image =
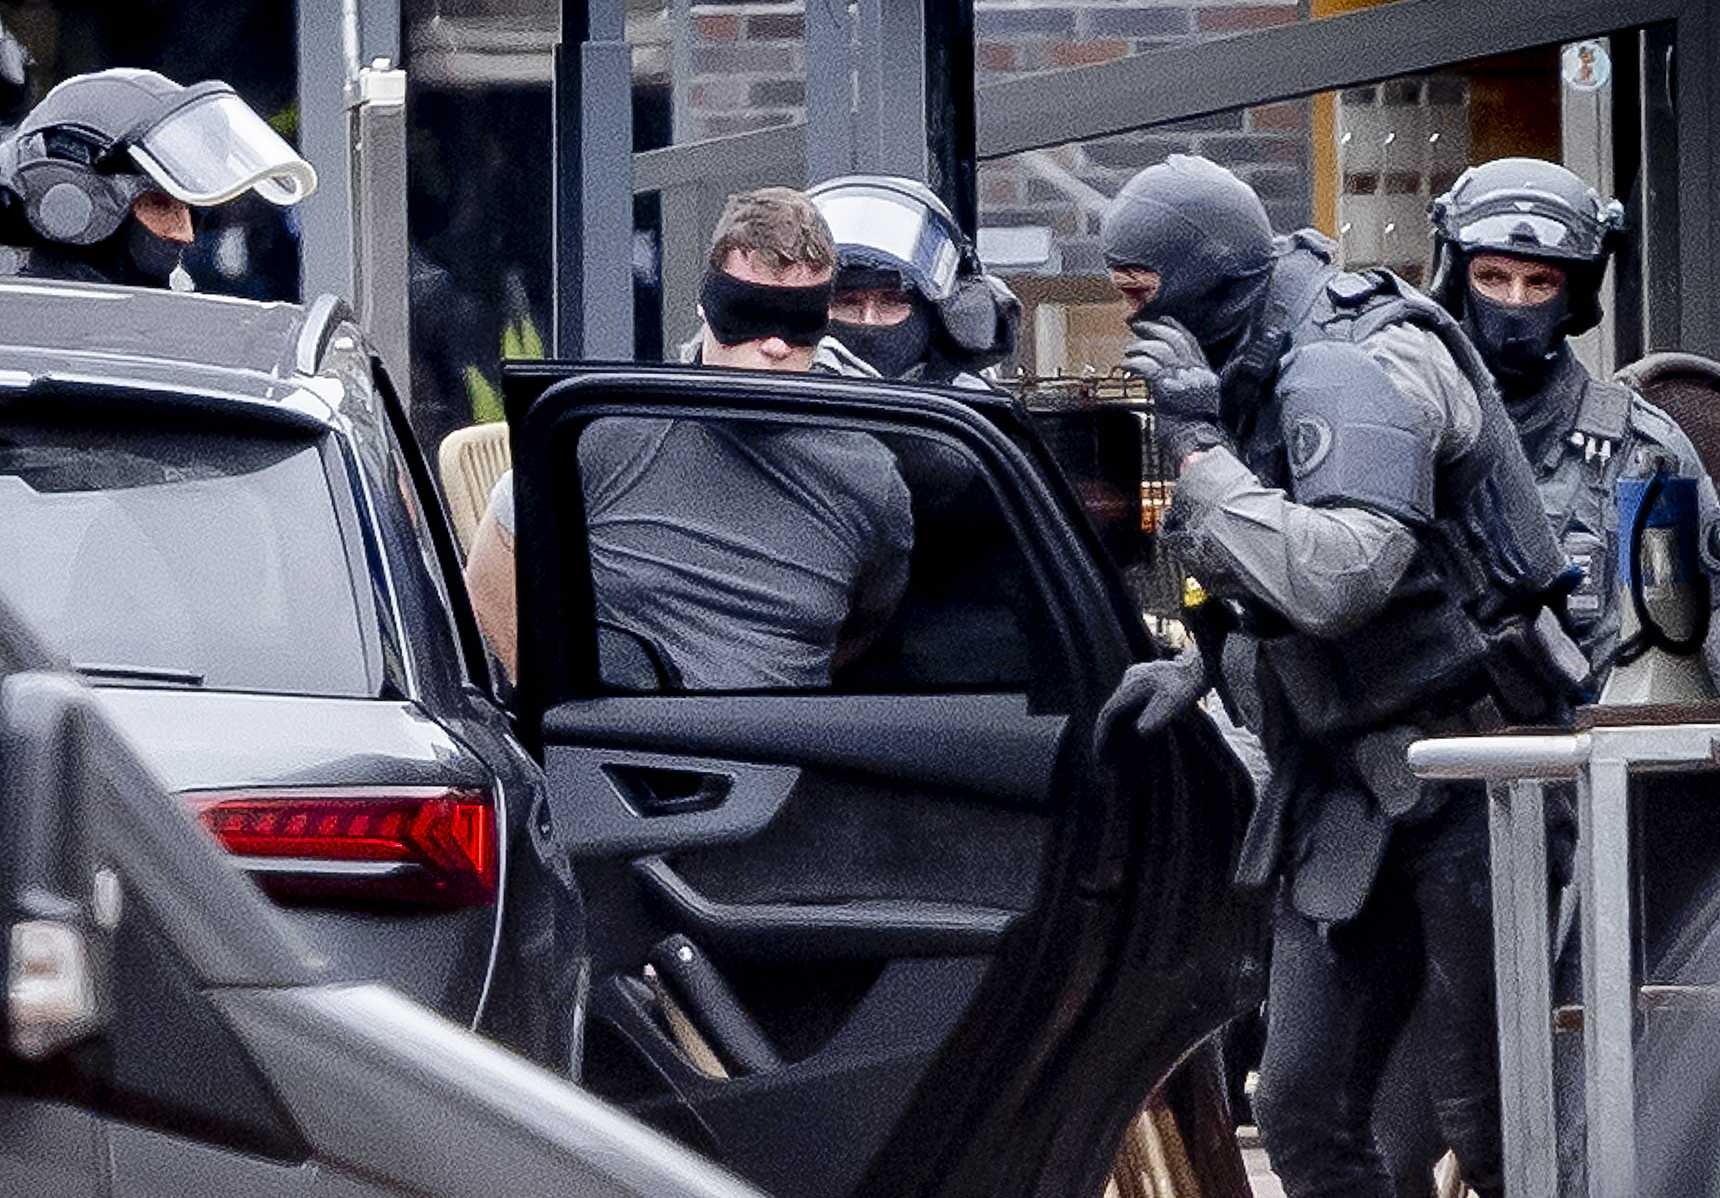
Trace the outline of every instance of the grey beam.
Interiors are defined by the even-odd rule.
[[[1584,1011],[1584,1041],[1588,1192],[1591,1198],[1613,1198],[1636,1194],[1634,1055],[1635,998],[1631,948],[1631,884],[1629,850],[1629,766],[1622,756],[1596,754],[1579,779],[1579,865]]]
[[[927,75],[928,50],[925,0],[879,0],[879,36],[874,45],[879,75],[879,123],[877,127],[877,169],[882,173],[900,175],[924,181],[929,179],[929,147],[927,133],[928,101],[935,87]]]
[[[351,174],[346,99],[347,80],[357,71],[359,53],[356,0],[297,0],[299,128],[299,149],[318,173],[318,189],[297,207],[300,224],[301,293],[307,300],[325,292],[349,299],[353,293],[353,242]]]
[[[633,357],[632,222],[632,108],[631,49],[626,40],[624,0],[562,0],[562,32],[555,50],[553,101],[555,146],[553,192],[555,275],[554,353],[561,358],[628,360]]]
[[[853,172],[856,158],[856,131],[853,111],[855,54],[853,48],[853,27],[847,3],[814,3],[805,6],[805,81],[808,136],[805,141],[806,173],[810,183]]]
[[[1551,965],[1544,791],[1541,781],[1526,780],[1493,783],[1488,787],[1494,949],[1505,1190],[1515,1198],[1556,1198],[1558,1191],[1550,993]]]
[[[992,84],[979,91],[978,154],[983,160],[1251,105],[1378,81],[1472,59],[1593,36],[1652,22],[1705,14],[1704,0],[1639,0],[1626,6],[1612,0],[1401,0],[1377,8],[1152,51],[1118,60]],[[1689,89],[1712,89],[1711,79]]]
[[[1691,0],[1678,23],[1676,53],[1671,72],[1676,81],[1677,163],[1679,198],[1679,325],[1681,332],[1679,349],[1713,356],[1720,355],[1720,301],[1711,282],[1715,254],[1720,252],[1720,204],[1716,204],[1716,189],[1720,187],[1720,169],[1713,159],[1720,148],[1720,86],[1714,75],[1720,68],[1720,15],[1704,0]]]
[[[362,61],[367,64],[378,58],[385,58],[398,65],[401,60],[401,23],[400,0],[358,0]]]
[[[797,186],[805,185],[805,169],[803,125],[795,124],[646,151],[634,155],[633,188],[635,192],[650,192],[720,180],[742,188],[769,183]]]

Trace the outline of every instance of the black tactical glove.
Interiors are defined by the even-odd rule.
[[[1117,689],[1101,709],[1094,732],[1094,749],[1096,756],[1103,758],[1117,750],[1116,739],[1126,724],[1133,723],[1135,734],[1144,739],[1163,730],[1176,715],[1193,705],[1209,689],[1208,674],[1204,659],[1196,647],[1190,645],[1175,657],[1132,665],[1126,671]]]
[[[1124,353],[1122,369],[1145,380],[1154,406],[1154,438],[1171,463],[1178,467],[1190,453],[1218,446],[1231,446],[1233,442],[1221,423],[1221,383],[1195,338],[1179,322],[1166,318],[1158,321],[1140,320],[1130,323],[1137,338]]]

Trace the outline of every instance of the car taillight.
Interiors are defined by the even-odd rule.
[[[497,884],[496,820],[492,800],[484,791],[435,787],[341,787],[188,792],[182,795],[203,825],[267,891],[281,897],[336,897],[459,906],[493,902]]]

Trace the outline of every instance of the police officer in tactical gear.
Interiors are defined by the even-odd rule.
[[[828,333],[885,377],[983,389],[989,386],[978,372],[1013,353],[1021,304],[1003,282],[985,271],[972,244],[941,200],[925,184],[906,178],[866,175],[831,179],[808,192],[829,226],[838,246],[839,265]]]
[[[1534,471],[1547,514],[1571,559],[1583,568],[1583,581],[1567,601],[1571,627],[1601,677],[1617,653],[1620,625],[1615,509],[1618,479],[1651,473],[1658,463],[1696,480],[1705,528],[1720,517],[1714,487],[1688,438],[1666,414],[1626,387],[1590,376],[1567,341],[1596,326],[1602,316],[1599,293],[1607,262],[1623,226],[1623,210],[1562,166],[1534,159],[1506,158],[1468,169],[1431,207],[1434,247],[1430,293],[1462,324],[1496,379]],[[1713,637],[1707,659],[1711,677],[1716,675]]]
[[[1175,156],[1136,175],[1106,210],[1101,237],[1114,282],[1136,307],[1125,367],[1148,381],[1159,443],[1181,467],[1166,545],[1236,619],[1223,659],[1232,690],[1252,692],[1271,772],[1242,849],[1238,883],[1257,887],[1282,880],[1269,991],[1267,1044],[1254,1111],[1288,1195],[1392,1193],[1370,1126],[1372,1099],[1389,1052],[1424,995],[1439,1052],[1432,1080],[1443,1135],[1457,1147],[1469,1184],[1484,1196],[1501,1193],[1485,802],[1478,787],[1421,784],[1406,771],[1406,747],[1420,737],[1560,717],[1585,668],[1549,605],[1569,583],[1568,564],[1544,518],[1529,469],[1483,364],[1448,313],[1389,273],[1338,270],[1330,241],[1310,230],[1275,240],[1258,197],[1230,172],[1199,158]],[[1132,667],[1099,720],[1099,751],[1118,760],[1141,746],[1120,734],[1130,723],[1144,738],[1208,688],[1220,654],[1208,651]]]
[[[315,172],[227,84],[211,81],[185,87],[152,71],[117,68],[69,78],[51,90],[0,148],[0,274],[151,286],[167,285],[194,233],[190,209],[222,204],[250,190],[276,205],[293,205],[315,188]]]

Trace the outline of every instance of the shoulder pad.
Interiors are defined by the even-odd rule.
[[[1575,426],[1582,433],[1594,438],[1615,443],[1622,441],[1630,423],[1632,404],[1638,398],[1627,388],[1618,384],[1591,378],[1586,384]]]
[[[1435,434],[1411,403],[1406,401],[1384,368],[1359,347],[1345,342],[1321,341],[1298,347],[1287,359],[1279,380],[1280,418],[1295,502],[1310,506],[1354,506],[1376,511],[1413,527],[1429,523],[1434,516]]]

